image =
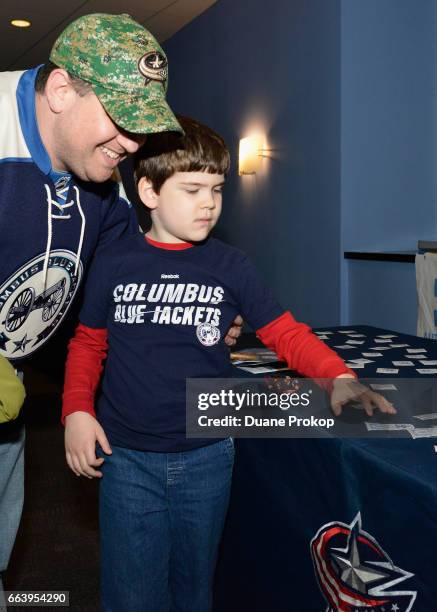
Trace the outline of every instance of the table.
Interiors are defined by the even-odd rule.
[[[236,439],[236,460],[231,501],[217,569],[214,612],[320,612],[324,610],[364,610],[378,612],[437,612],[437,454],[434,449],[435,439],[407,439]],[[328,344],[334,347],[347,329],[366,335],[366,343],[355,348],[337,351],[346,359],[357,358],[375,337],[392,333],[397,336],[391,343],[408,344],[410,348],[426,348],[429,358],[437,359],[437,342],[365,326],[331,328]],[[384,356],[357,371],[360,377],[385,378],[375,369],[404,358],[406,346],[383,351]],[[403,377],[419,377],[414,367],[398,368]],[[243,348],[253,341],[245,339]]]

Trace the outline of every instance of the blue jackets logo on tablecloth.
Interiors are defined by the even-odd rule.
[[[45,254],[41,254],[25,264],[8,279],[0,288],[0,353],[12,360],[29,356],[44,344],[60,324],[70,305],[82,277],[82,265],[80,264],[75,275],[76,255],[68,250],[52,250],[49,257],[46,277],[44,280],[44,264]]]
[[[322,526],[312,540],[310,546],[315,571],[321,591],[328,604],[327,612],[362,612],[407,612],[411,610],[417,595],[416,591],[391,590],[394,586],[413,576],[413,574],[396,567],[375,539],[361,528],[361,516],[359,512],[350,525],[338,522],[332,522]]]

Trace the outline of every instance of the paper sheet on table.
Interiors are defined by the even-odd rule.
[[[374,363],[374,360],[372,360],[364,358],[358,358],[354,359],[350,359],[349,362],[360,364]]]
[[[437,437],[437,426],[433,426],[435,427],[425,428],[413,428],[412,430],[408,430],[410,434],[413,439],[422,438]]]
[[[365,422],[366,427],[368,431],[396,431],[405,430],[410,431],[415,429],[414,424],[398,423],[385,423]]]
[[[397,388],[394,384],[388,383],[387,384],[381,383],[372,383],[369,385],[373,390],[378,391],[398,390],[397,389]]]
[[[236,365],[239,363],[246,362],[263,364],[266,363],[270,363],[279,361],[279,358],[275,352],[267,348],[259,347],[254,348],[249,348],[239,351],[231,352],[231,361]]]
[[[276,372],[285,371],[289,369],[288,367],[277,367],[259,366],[249,367],[241,366],[237,366],[237,368],[249,373],[256,374],[261,374],[272,373]]]
[[[376,346],[374,347],[369,347],[369,350],[381,351],[388,350],[393,347],[385,346]]]

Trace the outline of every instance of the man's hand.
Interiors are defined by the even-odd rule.
[[[229,329],[225,338],[225,343],[230,347],[235,345],[238,338],[242,332],[243,320],[241,316],[237,315],[233,322],[232,326]]]
[[[87,412],[77,411],[67,416],[65,420],[65,442],[66,458],[69,468],[78,476],[82,475],[89,478],[98,477],[102,477],[102,472],[95,469],[101,466],[104,462],[104,458],[96,458],[96,442],[98,442],[105,453],[109,454],[113,453],[103,429],[95,418]]]
[[[356,408],[363,408],[369,417],[373,416],[376,407],[380,412],[388,414],[396,414],[396,409],[386,398],[363,385],[355,378],[352,375],[346,374],[338,377],[333,381],[333,388],[331,396],[331,407],[335,416],[340,416],[344,405],[350,402],[357,404]]]

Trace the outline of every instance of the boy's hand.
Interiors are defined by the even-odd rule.
[[[69,468],[78,476],[82,475],[89,478],[98,477],[102,477],[102,472],[95,469],[101,466],[104,462],[104,458],[96,458],[96,442],[98,442],[105,453],[109,454],[113,453],[103,429],[95,418],[87,412],[77,411],[67,416],[65,420],[65,442],[66,458]]]
[[[396,410],[392,404],[383,396],[373,391],[359,382],[356,378],[351,375],[345,374],[336,378],[333,383],[333,388],[331,396],[331,407],[335,416],[340,416],[344,405],[350,402],[357,403],[357,408],[363,408],[369,417],[373,416],[374,409],[377,408],[383,413],[390,414],[396,414]]]
[[[241,334],[242,333],[243,319],[240,315],[237,315],[233,322],[231,327],[229,329],[225,338],[225,342],[228,346],[232,346],[236,344],[236,341]]]

